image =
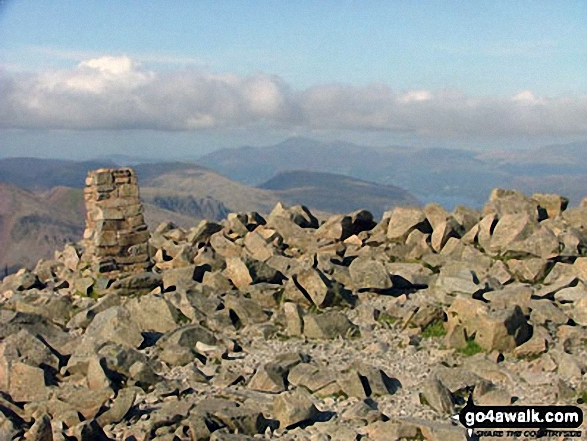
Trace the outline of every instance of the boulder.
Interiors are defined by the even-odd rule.
[[[503,309],[493,310],[480,301],[463,297],[457,297],[447,311],[448,320],[447,325],[448,332],[446,338],[447,344],[456,347],[463,347],[467,338],[474,338],[475,342],[488,353],[494,350],[504,352],[510,352],[530,338],[531,334],[531,328],[519,306]]]
[[[431,233],[432,230],[424,212],[424,211],[418,208],[406,207],[397,207],[393,209],[390,217],[387,232],[387,238],[390,240],[400,242],[405,242],[409,234],[416,229],[424,233]]]
[[[309,314],[303,317],[303,332],[306,337],[322,339],[331,339],[339,337],[344,337],[355,336],[358,332],[358,327],[351,322],[344,313],[337,311],[329,311],[322,314]]]
[[[314,422],[320,413],[312,401],[310,394],[302,388],[296,388],[295,390],[282,393],[276,396],[273,402],[273,417],[278,420],[280,424],[280,428],[291,428],[302,423],[310,423]]]
[[[447,414],[452,415],[456,412],[450,392],[436,376],[429,376],[424,382],[421,388],[421,396],[430,407],[440,414]]]
[[[161,296],[149,294],[138,298],[134,298],[128,301],[125,305],[129,312],[133,320],[139,327],[143,331],[151,331],[165,333],[174,329],[178,326],[177,323],[179,321],[180,313],[171,303]]]
[[[496,214],[498,218],[508,215],[527,215],[532,221],[539,221],[546,218],[546,212],[540,209],[538,202],[528,197],[519,191],[515,190],[506,190],[497,188],[492,190],[488,201],[482,209],[482,214],[485,216],[491,213]]]
[[[392,284],[390,276],[384,264],[376,260],[359,257],[352,261],[349,267],[350,277],[356,289],[361,290],[383,290],[391,288]]]
[[[278,202],[271,212],[268,218],[268,224],[275,223],[277,218],[287,219],[302,228],[318,228],[319,224],[317,219],[306,206],[298,205],[288,208],[279,203]]]
[[[560,215],[565,211],[570,201],[565,197],[554,194],[546,194],[536,193],[532,195],[532,199],[538,203],[539,208],[545,211],[548,218],[555,218]]]
[[[517,214],[505,214],[500,218],[493,231],[489,246],[488,251],[496,253],[504,253],[510,250],[512,244],[527,239],[533,233],[536,228],[536,223],[527,213],[519,213]]]
[[[339,299],[332,283],[321,271],[313,268],[309,268],[301,271],[293,277],[294,284],[304,297],[310,301],[314,305],[320,308],[324,308],[336,304]]]
[[[85,332],[85,338],[90,339],[98,344],[110,342],[120,344],[124,346],[136,348],[142,344],[143,340],[140,329],[137,324],[133,321],[130,312],[126,308],[119,306],[114,306],[103,311],[97,314]]]

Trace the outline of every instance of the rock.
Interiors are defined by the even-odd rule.
[[[228,257],[226,260],[226,268],[223,274],[239,289],[251,284],[254,281],[245,263],[238,257]]]
[[[120,390],[109,409],[98,417],[96,421],[102,427],[111,424],[115,424],[122,421],[133,405],[138,391],[134,388],[126,388]]]
[[[574,356],[563,351],[551,351],[556,361],[558,368],[558,373],[565,379],[569,381],[577,381],[582,378],[582,376],[585,371],[585,366],[578,360]]]
[[[210,287],[216,292],[226,292],[235,288],[232,283],[223,273],[217,272],[209,273],[211,272],[206,272],[203,277],[202,284]]]
[[[291,249],[306,250],[310,248],[315,248],[316,244],[316,239],[314,236],[309,230],[298,225],[293,221],[285,217],[278,216],[269,218],[267,226],[276,231],[281,236],[283,245]]]
[[[559,240],[548,228],[540,227],[529,237],[524,240],[517,243],[513,243],[508,247],[510,251],[524,255],[528,255],[548,259],[556,257],[560,254],[560,245]]]
[[[67,435],[73,437],[77,440],[81,441],[82,440],[108,441],[109,439],[104,432],[96,420],[87,420],[67,430]]]
[[[312,401],[309,393],[299,387],[290,392],[284,392],[276,396],[273,403],[273,417],[278,420],[280,424],[280,428],[290,428],[301,423],[312,423],[319,416],[319,412]]]
[[[235,244],[235,243],[225,236],[224,232],[220,231],[219,232],[212,234],[210,238],[210,244],[216,253],[220,256],[225,258],[232,257],[237,257],[241,255],[242,249],[240,246]]]
[[[43,289],[43,286],[37,276],[27,269],[23,269],[18,270],[14,275],[7,276],[3,281],[4,286],[10,285],[10,289],[17,291],[26,291],[35,288]]]
[[[433,230],[435,229],[443,223],[449,218],[449,213],[440,205],[436,203],[428,203],[423,209],[427,219]]]
[[[524,312],[529,313],[528,307],[530,304],[531,298],[535,291],[530,286],[519,284],[512,284],[501,289],[489,292],[483,294],[483,298],[489,301],[491,306],[497,309],[504,309],[509,307],[520,306]]]
[[[422,435],[426,440],[435,441],[453,440],[456,441],[467,441],[466,429],[447,423],[429,421],[424,419],[410,418],[402,418],[402,424],[411,424],[417,427]]]
[[[511,249],[512,245],[516,242],[522,241],[528,238],[533,233],[536,228],[535,221],[527,214],[504,214],[499,220],[492,233],[488,251],[503,254]]]
[[[573,303],[572,316],[573,320],[577,323],[582,326],[587,326],[587,296],[585,296]]]
[[[89,389],[94,390],[98,390],[108,388],[110,388],[112,385],[109,378],[104,369],[103,364],[106,364],[104,359],[97,356],[93,356],[88,359],[87,374],[87,384]]]
[[[245,435],[255,435],[260,433],[264,433],[268,425],[267,421],[259,410],[253,408],[248,406],[240,406],[238,407],[225,407],[214,413],[214,416],[222,422],[230,431]],[[238,438],[242,440],[242,436]]]
[[[162,287],[164,292],[168,292],[173,290],[184,289],[192,285],[194,281],[202,282],[203,278],[210,267],[209,265],[202,265],[200,266],[191,264],[187,264],[181,267],[165,268],[162,274]]]
[[[120,306],[121,302],[120,296],[115,293],[109,293],[100,298],[96,304],[81,311],[72,317],[67,324],[67,328],[71,329],[78,328],[87,328],[97,314],[115,306]]]
[[[546,352],[552,340],[547,331],[542,328],[535,326],[534,328],[532,337],[527,341],[514,349],[514,355],[527,358],[534,358]]]
[[[333,289],[332,284],[328,279],[321,271],[311,268],[309,269],[303,270],[294,277],[295,286],[300,290],[304,297],[311,301],[316,307],[323,308],[334,305],[338,299]]]
[[[515,347],[530,339],[530,328],[521,309],[518,305],[506,309],[492,310],[483,303],[479,301],[463,297],[457,297],[447,311],[448,320],[447,325],[447,345],[458,348],[463,347],[466,342],[464,337],[474,337],[475,341],[487,352],[495,350],[503,352],[513,351]]]
[[[306,363],[300,363],[291,369],[287,378],[288,382],[293,385],[303,387],[309,390],[310,392],[320,394],[320,391],[330,385],[336,383],[336,377],[335,372],[328,368]]]
[[[458,268],[452,269],[444,267],[446,268],[442,268],[434,286],[435,289],[441,292],[452,295],[459,294],[473,295],[483,290],[475,273],[467,268]]]
[[[418,436],[421,436],[421,431],[416,425],[400,421],[391,421],[377,421],[368,425],[364,429],[370,440],[379,441],[397,441],[405,439],[417,439]]]
[[[424,233],[431,233],[432,231],[425,214],[421,209],[417,208],[396,207],[393,210],[389,219],[389,224],[387,232],[387,238],[392,241],[405,242],[408,236],[413,230],[417,229]]]
[[[143,389],[148,389],[153,386],[157,384],[162,378],[154,372],[153,369],[149,363],[141,361],[134,361],[128,370],[128,375],[131,380],[137,385]]]
[[[374,396],[393,394],[401,385],[397,380],[390,377],[383,371],[360,361],[357,361],[348,369],[344,371],[337,380],[338,385],[346,395],[362,399]]]
[[[546,260],[538,258],[531,258],[522,260],[514,259],[508,260],[506,263],[508,269],[517,280],[521,282],[536,283],[543,279],[547,271],[548,263]]]
[[[431,243],[432,249],[437,252],[440,252],[446,244],[450,238],[456,238],[460,237],[462,229],[458,222],[451,217],[441,223],[435,227],[432,233],[431,239]]]
[[[404,287],[423,287],[429,285],[433,271],[419,263],[387,263],[386,261],[385,266],[391,277],[393,286]]]
[[[569,280],[578,278],[579,274],[578,268],[574,265],[561,262],[556,262],[548,274],[543,281],[545,285],[550,285],[559,283],[564,282],[568,284],[568,287],[572,285]],[[551,265],[546,265],[546,271]]]
[[[187,348],[195,348],[197,342],[201,342],[207,345],[216,345],[218,341],[214,334],[206,328],[196,324],[192,324],[181,327],[164,335],[157,343],[158,347],[162,348],[166,345],[176,345]]]
[[[178,326],[179,314],[178,310],[169,302],[164,298],[160,296],[150,294],[136,298],[130,299],[125,305],[129,312],[133,320],[139,327],[143,331],[151,331],[163,333],[173,330]]]
[[[425,402],[437,412],[441,414],[454,414],[455,410],[452,398],[449,391],[436,376],[431,376],[423,383],[421,395]]]
[[[110,288],[120,294],[125,296],[145,294],[162,285],[162,279],[160,275],[150,272],[142,272],[142,273],[131,275],[114,281]]]
[[[29,440],[40,441],[53,441],[53,436],[50,417],[45,413],[36,418],[34,423],[25,435],[25,439]]]
[[[475,404],[487,406],[507,406],[511,405],[511,395],[505,390],[488,381],[483,381],[474,388],[473,397]]]
[[[303,332],[303,321],[302,310],[296,303],[292,302],[285,302],[283,305],[283,311],[285,318],[286,323],[285,324],[287,335],[292,336],[301,336]]]
[[[251,257],[259,261],[264,262],[274,255],[276,251],[270,244],[274,241],[279,242],[281,238],[279,236],[274,230],[263,228],[264,229],[258,228],[259,229],[247,233],[244,240],[245,249]]]
[[[358,332],[358,327],[349,320],[346,315],[338,311],[331,311],[321,314],[309,314],[304,317],[303,331],[305,336],[309,338],[330,339],[341,337],[355,336]]]
[[[226,259],[226,268],[224,274],[238,289],[242,289],[253,283],[271,283],[278,284],[285,278],[280,272],[263,262],[248,258],[230,257]]]
[[[480,214],[476,210],[460,205],[455,207],[452,213],[452,217],[460,224],[463,229],[463,234],[470,231],[480,220]]]
[[[316,230],[315,237],[335,241],[343,241],[355,233],[354,232],[351,216],[335,215],[330,217]]]
[[[354,423],[359,423],[360,425],[364,425],[372,423],[376,421],[383,421],[388,418],[377,409],[377,405],[372,399],[367,399],[356,402],[346,409],[341,415],[341,421],[350,421]]]
[[[318,220],[310,211],[306,206],[298,205],[288,208],[284,207],[281,203],[277,203],[270,214],[268,220],[268,224],[274,223],[277,218],[284,218],[294,223],[302,228],[318,228]]]
[[[520,214],[527,215],[533,220],[539,221],[545,218],[546,214],[544,210],[539,210],[538,203],[517,190],[506,190],[497,188],[492,190],[488,201],[483,208],[482,212],[484,216],[491,213],[495,214],[500,218],[507,215],[514,214]]]
[[[489,251],[491,244],[492,234],[498,222],[498,218],[495,213],[489,213],[482,218],[477,225],[477,227],[470,230],[467,234],[462,237],[463,242],[472,244],[476,241],[478,244],[485,252]]]
[[[130,347],[137,348],[142,344],[143,340],[140,329],[132,319],[128,310],[124,307],[116,306],[107,309],[97,314],[92,322],[86,330],[85,337],[90,338],[97,343],[106,343],[108,342],[115,343]]]
[[[284,381],[286,372],[277,365],[270,362],[259,367],[247,386],[251,389],[263,392],[272,393],[279,393],[286,390],[285,382]]]
[[[374,260],[360,257],[352,261],[349,267],[350,276],[356,288],[360,290],[383,290],[391,288],[392,284],[390,276],[385,266],[381,262]]]
[[[24,363],[17,362],[12,365],[10,369],[10,382],[8,390],[9,394],[15,402],[28,402],[42,400],[47,398],[49,391],[46,386],[45,379],[45,375],[44,370],[38,367],[34,367]]]
[[[37,368],[43,366],[48,372],[48,374],[55,373],[59,368],[60,363],[59,359],[48,346],[28,331],[24,329],[16,333],[8,336],[0,345],[0,390],[9,391],[13,378],[13,369],[16,364],[23,363],[29,366]]]
[[[130,377],[130,368],[138,362],[144,363],[148,362],[147,357],[142,353],[135,349],[113,344],[107,344],[99,349],[97,355],[103,357],[104,361],[100,363],[104,363],[105,372],[110,371],[121,375],[125,377]],[[68,371],[70,365],[68,363]]]
[[[569,201],[567,198],[558,195],[552,194],[544,194],[536,193],[532,195],[532,199],[538,203],[540,209],[545,211],[548,218],[555,218],[560,215],[565,211],[568,205]]]
[[[204,243],[209,241],[211,236],[216,233],[222,230],[222,226],[214,222],[203,220],[195,227],[190,229],[190,231],[186,239],[192,246],[200,243]]]
[[[554,304],[550,300],[533,300],[528,304],[532,310],[530,316],[532,323],[537,324],[553,323],[557,325],[565,324],[569,321],[569,317]]]
[[[229,295],[225,299],[225,307],[234,313],[240,324],[244,326],[260,323],[263,323],[269,320],[270,316],[263,309],[258,303],[253,300],[238,296]]]

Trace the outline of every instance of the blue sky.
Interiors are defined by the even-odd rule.
[[[381,144],[505,147],[536,145],[551,141],[586,139],[587,119],[578,115],[587,109],[587,1],[354,1],[172,1],[49,1],[3,0],[0,12],[0,143],[0,156],[28,149],[32,155],[56,155],[59,145],[68,145],[66,154],[88,155],[82,145],[94,143],[96,134],[109,139],[110,148],[130,154],[158,150],[154,140],[172,145],[178,157],[245,143],[268,143],[298,135]]]

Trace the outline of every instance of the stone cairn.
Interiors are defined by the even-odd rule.
[[[81,263],[93,271],[111,278],[117,277],[122,273],[130,273],[143,271],[147,269],[150,263],[150,259],[148,247],[149,232],[143,216],[143,207],[140,200],[137,179],[134,170],[127,168],[117,169],[98,169],[88,173],[84,194],[86,209],[86,228],[84,233],[83,242],[85,249]]]

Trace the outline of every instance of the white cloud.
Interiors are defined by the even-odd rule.
[[[522,136],[587,134],[587,96],[547,98],[526,89],[510,97],[473,97],[458,91],[442,90],[415,90],[398,93],[387,85],[378,83],[360,87],[340,84],[317,86],[296,92],[280,77],[259,73],[249,76],[184,69],[157,72],[146,70],[128,57],[103,56],[81,62],[73,69],[31,74],[0,72],[0,128],[92,130],[132,129],[185,130],[240,128],[302,130],[386,130],[411,132],[431,136]]]
[[[426,90],[418,90],[416,91],[411,91],[406,93],[399,97],[398,101],[401,103],[417,102],[422,101],[430,101],[433,97],[431,92]]]

